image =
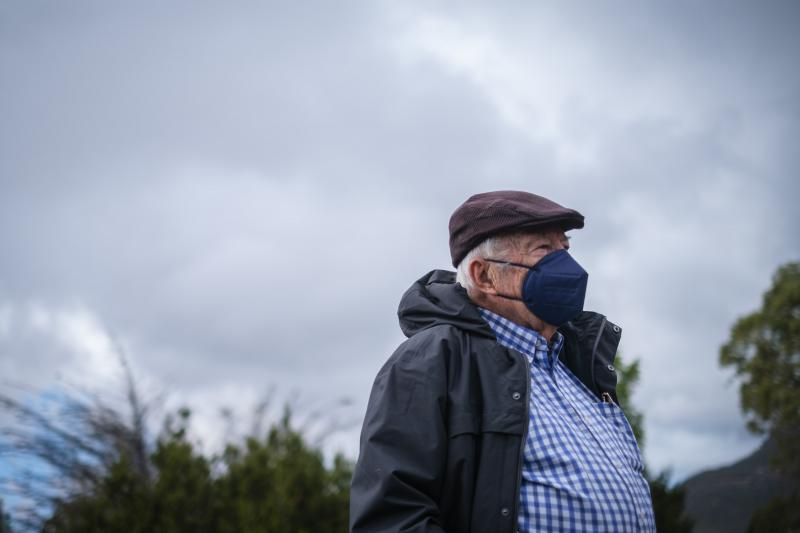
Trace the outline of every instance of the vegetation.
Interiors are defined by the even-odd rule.
[[[777,498],[765,506],[757,510],[752,517],[748,529],[748,533],[777,532],[787,532],[798,531],[800,526],[800,509],[796,498]]]
[[[657,528],[660,533],[691,533],[693,526],[693,522],[685,512],[685,489],[682,485],[670,486],[668,472],[662,472],[654,478],[647,470],[645,474],[649,482]],[[619,354],[616,359],[616,366],[619,377],[617,393],[621,408],[623,408],[641,449],[643,448],[645,435],[643,425],[644,421],[643,414],[632,404],[631,397],[638,382],[640,373],[638,359],[626,364]]]
[[[763,296],[761,308],[737,321],[732,328],[728,341],[721,347],[719,360],[722,366],[732,367],[740,381],[740,403],[750,430],[757,433],[769,433],[778,446],[774,468],[788,479],[800,480],[800,262],[791,262],[779,268],[772,279],[772,285]],[[800,528],[800,492],[796,488],[791,495],[776,500],[756,513],[751,521],[751,531],[784,531]]]
[[[693,530],[694,524],[693,520],[687,515],[685,506],[686,500],[686,490],[683,484],[672,486],[669,480],[670,476],[668,471],[663,471],[655,477],[648,475],[656,522],[656,530],[662,533],[689,533]]]
[[[643,414],[633,405],[632,398],[634,390],[640,379],[639,359],[636,359],[627,365],[621,355],[617,354],[615,360],[618,377],[617,389],[616,390],[620,405],[624,411],[625,415],[631,426],[640,449],[643,449],[645,440]]]
[[[265,439],[249,438],[243,446],[229,445],[221,457],[210,460],[199,454],[185,437],[190,414],[183,410],[178,428],[165,430],[151,457],[155,480],[149,484],[124,455],[114,464],[94,492],[59,502],[42,529],[47,532],[105,532],[109,531],[178,533],[202,531],[217,532],[339,532],[347,530],[347,507],[351,465],[338,456],[332,468],[326,468],[321,452],[309,448],[299,433],[292,429],[288,415],[271,428]]]
[[[128,532],[285,532],[339,532],[347,530],[349,490],[352,465],[339,455],[328,466],[321,452],[307,443],[303,433],[293,426],[288,408],[281,419],[262,432],[255,423],[253,432],[241,442],[229,442],[220,454],[207,458],[190,439],[191,412],[185,408],[167,418],[156,438],[147,438],[149,410],[140,403],[132,379],[128,379],[127,414],[90,395],[76,393],[56,395],[41,405],[29,405],[0,394],[0,405],[15,415],[19,423],[0,432],[0,452],[25,457],[30,467],[9,474],[13,479],[0,481],[0,487],[10,488],[27,504],[14,510],[13,531],[40,531],[56,533]],[[0,520],[0,533],[7,533],[5,524]]]

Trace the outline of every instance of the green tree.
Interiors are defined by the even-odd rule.
[[[186,408],[179,410],[176,417],[168,417],[151,458],[152,463],[157,476],[156,483],[152,486],[150,495],[152,502],[149,530],[170,533],[189,531],[214,530],[216,513],[215,507],[217,498],[214,478],[212,474],[213,459],[208,459],[195,449],[188,439],[191,412]]]
[[[757,433],[770,432],[779,442],[781,467],[791,474],[800,477],[800,369],[800,263],[794,262],[780,267],[774,276],[772,285],[763,296],[761,309],[739,319],[732,328],[729,340],[721,347],[719,360],[722,366],[732,367],[740,381],[740,402],[750,430]]]
[[[326,467],[322,453],[308,445],[302,435],[292,427],[288,410],[280,422],[272,426],[265,437],[250,436],[242,447],[229,443],[221,457],[206,459],[187,439],[190,414],[186,408],[168,420],[151,456],[154,482],[147,482],[124,455],[115,463],[95,490],[58,503],[52,516],[42,529],[48,533],[139,532],[185,533],[198,531],[219,532],[312,532],[333,533],[347,530],[349,487],[352,465],[341,457],[336,457],[331,468]]]
[[[692,520],[685,512],[685,501],[686,491],[683,485],[671,485],[669,481],[669,471],[663,471],[656,478],[648,474],[648,479],[650,487],[656,521],[656,530],[661,533],[691,533],[694,524]]]
[[[645,475],[649,482],[657,529],[661,533],[691,533],[693,526],[693,522],[684,512],[685,499],[685,489],[682,485],[670,486],[669,479],[669,473],[665,471],[654,477],[646,470]],[[639,444],[641,450],[644,445],[644,415],[634,405],[631,398],[640,377],[640,370],[638,358],[627,364],[619,353],[616,358],[616,367],[619,378],[617,386],[617,394],[620,406],[624,411]]]
[[[224,525],[219,531],[262,531],[335,532],[346,531],[348,526],[349,481],[352,473],[352,465],[341,456],[335,458],[332,468],[328,469],[320,452],[308,446],[300,433],[292,429],[288,411],[279,424],[273,425],[265,439],[248,438],[243,448],[228,446],[222,458],[227,473],[218,480],[219,498]]]
[[[21,502],[14,510],[11,523],[19,530],[41,530],[53,509],[67,502],[80,505],[84,496],[101,493],[109,482],[125,483],[130,479],[150,483],[152,479],[147,451],[148,447],[142,421],[146,410],[139,403],[135,393],[128,396],[132,413],[123,412],[85,391],[66,391],[35,395],[35,400],[19,400],[0,392],[0,408],[8,412],[17,422],[0,429],[0,452],[24,458],[20,463],[24,466],[13,469],[0,478],[0,489],[13,490]]]
[[[57,502],[51,515],[42,529],[46,532],[86,532],[125,531],[134,533],[156,531],[168,533],[187,531],[212,530],[213,505],[213,483],[209,461],[195,451],[186,438],[190,415],[189,409],[181,409],[175,417],[168,417],[161,434],[148,461],[147,471],[154,473],[153,477],[143,475],[143,471],[135,466],[127,453],[122,453],[103,475],[99,483],[90,491],[73,495]]]
[[[756,433],[769,433],[778,445],[774,467],[788,479],[800,480],[800,262],[791,262],[780,267],[774,275],[771,286],[763,295],[761,308],[739,319],[732,327],[729,339],[720,349],[719,362],[724,367],[732,367],[740,383],[740,404],[750,430]],[[783,531],[800,528],[800,493],[796,488],[793,493],[772,503],[756,512],[751,523],[751,531]]]
[[[644,448],[644,441],[643,414],[634,406],[631,398],[635,387],[640,379],[640,368],[638,359],[633,360],[630,364],[626,364],[622,357],[619,353],[615,360],[618,377],[617,390],[617,396],[621,407],[624,411],[633,431],[640,448]]]
[[[288,408],[281,420],[265,430],[260,429],[267,403],[257,406],[251,435],[242,442],[229,442],[221,455],[208,457],[189,439],[191,414],[188,408],[168,416],[155,439],[147,430],[153,406],[142,402],[125,356],[119,355],[125,377],[124,390],[127,405],[119,406],[89,392],[73,389],[34,395],[24,401],[0,391],[0,407],[18,422],[0,429],[0,452],[24,457],[25,468],[0,477],[0,490],[12,486],[25,504],[16,509],[12,523],[16,529],[57,533],[123,532],[127,533],[238,532],[338,532],[347,530],[349,491],[352,463],[337,455],[329,467],[320,451],[308,443],[302,431],[294,428]],[[338,423],[336,405],[325,410],[329,424],[322,429],[324,436],[348,426]],[[0,502],[0,533],[9,533],[10,524]],[[310,412],[305,420],[325,420],[321,412]]]
[[[796,498],[777,498],[765,506],[755,511],[751,519],[748,529],[748,533],[795,532],[800,530],[800,507]]]
[[[108,470],[98,484],[91,492],[73,494],[63,500],[56,502],[51,516],[44,521],[41,530],[46,533],[63,532],[82,532],[91,533],[123,531],[134,533],[147,531],[146,527],[150,513],[151,504],[150,491],[147,483],[135,469],[126,457],[122,455]]]

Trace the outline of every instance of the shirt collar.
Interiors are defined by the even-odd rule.
[[[520,325],[487,309],[478,307],[480,314],[494,332],[499,344],[527,355],[536,363],[551,365],[557,358],[563,344],[563,336],[558,331],[554,334],[552,344],[548,344],[547,339],[537,331]]]

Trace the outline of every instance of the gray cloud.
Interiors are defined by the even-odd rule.
[[[743,433],[734,390],[716,364],[717,350],[734,318],[755,308],[775,266],[798,256],[797,180],[798,76],[792,63],[798,10],[793,4],[636,5],[622,12],[584,4],[434,7],[425,4],[264,6],[106,5],[11,2],[0,8],[0,244],[0,302],[16,316],[33,301],[53,313],[82,308],[127,344],[141,373],[188,401],[238,402],[241,409],[273,385],[327,398],[353,396],[353,414],[362,411],[373,375],[401,338],[395,323],[395,305],[408,284],[431,268],[448,266],[446,222],[453,208],[475,191],[518,187],[548,195],[587,214],[587,228],[574,234],[575,253],[591,272],[590,304],[624,326],[623,355],[642,358],[643,380],[636,398],[648,417],[647,459],[656,467],[674,465],[678,475],[738,457],[755,443]],[[4,375],[48,384],[56,367],[87,364],[83,357],[64,357],[63,339],[15,320],[0,320],[0,367]],[[355,454],[356,436],[353,432],[336,442]]]

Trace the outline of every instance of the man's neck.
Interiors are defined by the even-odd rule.
[[[498,298],[486,297],[482,295],[469,295],[471,301],[476,305],[499,315],[521,326],[535,331],[541,335],[550,343],[558,328],[541,320],[529,311],[523,302]]]

